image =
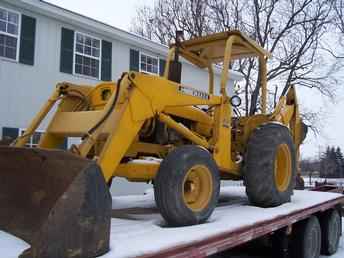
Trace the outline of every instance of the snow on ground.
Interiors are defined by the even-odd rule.
[[[208,222],[204,224],[180,228],[172,228],[166,227],[165,223],[155,206],[153,192],[149,190],[146,195],[138,196],[131,196],[113,197],[113,202],[114,216],[112,220],[111,231],[111,251],[101,258],[133,257],[161,250],[172,246],[190,243],[194,241],[198,241],[224,232],[234,230],[244,226],[252,225],[258,221],[269,220],[281,215],[285,215],[332,199],[340,196],[339,194],[302,191],[296,191],[291,202],[278,207],[265,209],[248,205],[244,187],[223,187],[221,190],[221,196],[219,204]],[[0,231],[0,245],[1,257],[6,258],[13,258],[18,256],[22,251],[28,247],[24,242]],[[344,245],[342,239],[341,246],[341,254],[338,254],[332,258],[344,258]]]
[[[306,187],[314,187],[316,183],[325,183],[325,182],[330,184],[334,184],[337,186],[343,187],[344,185],[344,178],[327,178],[313,177],[309,178],[308,176],[303,176],[303,177],[305,184]]]

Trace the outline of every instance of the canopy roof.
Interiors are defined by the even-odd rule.
[[[245,35],[239,31],[233,30],[214,34],[207,36],[192,39],[181,42],[181,47],[186,51],[190,52],[198,57],[198,58],[205,59],[212,63],[218,63],[223,61],[225,53],[226,43],[229,38],[235,36],[235,40],[233,44],[232,49],[231,60],[238,59],[249,57],[257,57],[261,56],[270,57],[271,55],[270,53],[260,46],[253,40],[249,38]]]

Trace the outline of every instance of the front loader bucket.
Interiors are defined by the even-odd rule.
[[[85,258],[98,256],[106,253],[109,249],[111,210],[111,197],[106,183],[100,169],[96,163],[79,157],[64,151],[8,147],[1,146],[0,151],[0,229],[8,232],[28,242],[32,247],[20,254],[20,258]]]

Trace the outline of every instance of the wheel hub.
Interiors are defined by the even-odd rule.
[[[210,170],[206,167],[202,165],[197,165],[192,167],[188,170],[184,179],[183,186],[183,199],[186,206],[190,209],[194,211],[200,211],[205,208],[208,204],[211,198],[213,190],[213,186],[212,177]]]
[[[287,190],[289,186],[291,179],[292,175],[291,158],[291,154],[289,148],[287,144],[280,144],[277,148],[275,159],[274,173],[275,177],[275,183],[278,190],[278,191],[283,192]]]

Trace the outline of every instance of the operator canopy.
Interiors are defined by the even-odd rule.
[[[185,51],[197,56],[199,62],[190,56],[182,54],[184,57],[193,63],[197,64],[201,68],[205,68],[207,62],[214,63],[221,63],[224,59],[226,44],[227,40],[231,37],[235,37],[232,47],[231,60],[252,57],[269,57],[272,55],[263,48],[259,46],[256,42],[245,35],[239,31],[233,30],[234,31],[229,31],[217,33],[211,35],[183,41],[180,44],[181,48]],[[174,47],[177,45],[174,44],[170,47]]]

